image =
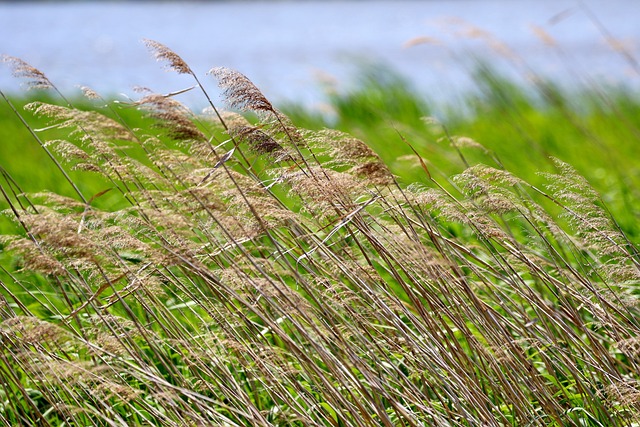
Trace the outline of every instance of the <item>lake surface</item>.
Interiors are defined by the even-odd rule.
[[[459,93],[473,87],[468,76],[474,57],[486,59],[503,73],[519,78],[532,71],[568,84],[596,79],[638,87],[640,78],[632,63],[609,45],[602,28],[622,43],[635,58],[640,58],[640,0],[431,0],[427,1],[297,1],[231,2],[142,2],[0,3],[0,53],[19,57],[40,69],[65,92],[74,92],[76,85],[87,85],[104,94],[131,93],[134,86],[145,86],[157,91],[173,91],[191,85],[189,78],[165,71],[151,56],[141,41],[144,37],[164,43],[182,56],[202,78],[213,93],[217,93],[215,82],[204,74],[213,66],[225,66],[239,70],[253,80],[273,102],[292,100],[313,106],[323,102],[323,83],[332,82],[341,91],[351,86],[358,75],[357,64],[365,62],[387,63],[410,80],[420,92],[436,100],[452,100]],[[5,67],[0,67],[0,89],[10,93],[19,92],[20,84]],[[186,95],[185,102],[198,104],[198,99]]]

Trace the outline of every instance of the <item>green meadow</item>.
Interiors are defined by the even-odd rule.
[[[359,85],[327,95],[327,109],[321,113],[293,104],[275,107],[245,75],[222,67],[198,77],[177,54],[159,43],[147,41],[149,49],[177,73],[191,75],[204,100],[211,98],[199,81],[212,78],[222,88],[223,102],[212,101],[206,113],[194,113],[173,96],[143,93],[137,101],[121,102],[90,96],[67,99],[56,93],[55,85],[25,63],[8,60],[42,90],[0,101],[0,164],[3,214],[0,225],[0,425],[87,426],[428,426],[636,426],[640,421],[640,252],[640,160],[640,95],[627,87],[599,86],[564,88],[543,79],[517,85],[480,63],[474,76],[478,88],[452,104],[436,104],[389,70],[363,69]]]
[[[543,185],[540,173],[553,170],[553,157],[573,165],[601,195],[608,208],[613,209],[626,232],[636,237],[640,197],[640,167],[637,160],[637,143],[640,132],[640,102],[638,93],[623,86],[587,87],[564,89],[547,80],[527,86],[511,82],[480,63],[475,76],[477,90],[455,103],[432,105],[426,95],[415,91],[407,80],[386,68],[363,69],[360,83],[341,93],[328,93],[327,100],[329,113],[294,104],[286,104],[281,108],[298,126],[313,129],[335,128],[360,138],[376,151],[405,184],[429,181],[413,149],[421,155],[431,171],[444,181],[461,172],[471,163],[482,163],[505,168],[528,182]],[[1,157],[8,160],[1,166],[28,192],[47,190],[66,195],[74,194],[50,160],[4,101],[0,106],[0,136],[4,142],[0,148]],[[92,195],[105,189],[105,181],[97,176],[70,171],[79,186]],[[117,112],[133,126],[149,126],[150,122],[139,110],[125,106]],[[54,102],[49,93],[36,94],[29,92],[24,97],[11,100],[21,113],[25,104],[39,99]],[[86,109],[102,109],[78,97],[73,104]],[[35,128],[47,126],[47,120],[27,116]]]

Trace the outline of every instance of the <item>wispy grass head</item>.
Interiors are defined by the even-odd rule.
[[[148,39],[143,39],[143,41],[147,47],[158,61],[164,61],[168,63],[168,69],[173,70],[180,74],[193,74],[193,72],[187,63],[175,52],[159,42]]]
[[[15,77],[27,79],[27,85],[28,89],[52,89],[53,85],[43,72],[32,66],[26,62],[18,58],[7,55],[2,55],[2,61],[10,66],[12,70],[12,73]]]
[[[272,113],[275,111],[272,104],[254,84],[246,76],[239,72],[225,67],[217,67],[210,70],[208,73],[214,76],[218,80],[219,86],[223,89],[223,93],[230,108],[237,109],[241,111],[268,112]]]

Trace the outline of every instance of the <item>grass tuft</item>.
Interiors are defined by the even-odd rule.
[[[175,72],[191,75],[211,107],[201,115],[193,113],[172,95],[147,93],[132,103],[108,102],[89,89],[84,104],[50,96],[22,107],[2,95],[13,121],[52,166],[59,186],[50,192],[21,175],[19,180],[3,163],[0,184],[6,215],[12,222],[0,240],[0,424],[7,425],[423,426],[634,425],[640,420],[638,286],[640,274],[636,226],[610,191],[604,195],[583,176],[585,161],[574,165],[531,131],[546,118],[564,116],[567,133],[548,132],[547,140],[588,138],[604,143],[612,136],[600,127],[626,115],[635,105],[608,103],[608,114],[576,113],[556,95],[539,109],[517,87],[496,85],[495,74],[481,77],[493,85],[490,96],[476,95],[473,115],[437,119],[393,77],[342,98],[335,94],[336,129],[305,129],[273,106],[246,76],[223,67],[211,70],[229,106],[251,115],[219,110],[192,69],[173,50],[147,39],[146,45]],[[497,128],[508,124],[526,136],[507,145]],[[624,158],[624,153],[613,153],[598,166],[621,178],[629,169],[609,169],[608,159]],[[615,189],[633,194],[630,184]],[[25,77],[44,76],[33,68]],[[544,151],[544,161],[531,154]],[[534,149],[521,148],[533,139]]]

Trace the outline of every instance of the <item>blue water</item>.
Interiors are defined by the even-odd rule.
[[[174,91],[191,85],[189,78],[165,71],[149,54],[140,40],[147,38],[162,42],[180,54],[202,78],[213,93],[217,93],[215,82],[204,74],[212,67],[225,66],[237,69],[249,77],[276,103],[291,99],[315,107],[323,102],[323,84],[335,85],[340,91],[350,87],[357,75],[355,64],[365,61],[391,64],[427,96],[439,100],[452,100],[459,93],[470,89],[469,71],[474,55],[488,60],[506,74],[522,79],[528,72],[537,73],[571,84],[596,80],[638,86],[640,78],[629,62],[608,44],[597,24],[575,0],[418,0],[412,1],[279,1],[257,2],[144,2],[0,3],[0,53],[19,57],[40,69],[65,92],[73,93],[78,85],[87,85],[105,94],[123,93],[131,95],[134,86],[145,86],[157,91]],[[583,0],[583,4],[614,37],[622,42],[635,58],[640,58],[640,0]],[[11,93],[20,91],[20,84],[5,67],[0,67],[0,89]],[[549,46],[531,29],[536,25],[554,38],[557,46]],[[198,103],[193,94],[182,97],[189,103]]]

